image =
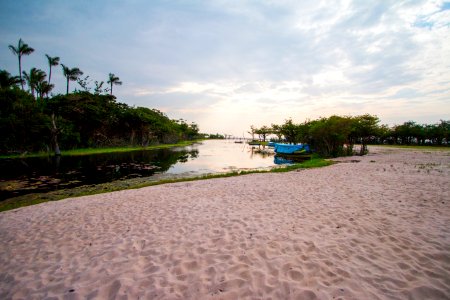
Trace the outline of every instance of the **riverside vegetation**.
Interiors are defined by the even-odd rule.
[[[61,63],[63,74],[66,79],[66,95],[54,95],[50,93],[55,86],[51,82],[52,68],[60,64],[60,58],[46,55],[49,69],[48,80],[46,72],[34,67],[28,72],[22,70],[22,60],[23,56],[32,54],[34,50],[20,39],[17,46],[9,45],[13,54],[18,58],[19,76],[13,76],[5,70],[0,70],[0,130],[2,134],[0,138],[0,154],[4,155],[44,151],[48,153],[52,152],[58,155],[62,154],[60,149],[115,147],[132,146],[144,147],[161,143],[172,144],[184,140],[190,140],[198,137],[199,129],[196,123],[189,124],[183,120],[172,120],[159,110],[142,107],[132,107],[116,101],[116,97],[112,94],[113,86],[122,84],[118,77],[111,73],[107,81],[108,87],[104,87],[104,81],[95,81],[95,87],[91,87],[91,81],[88,76],[82,78],[83,72],[78,68],[70,68]],[[76,81],[79,85],[73,92],[69,91],[70,81]]]
[[[95,87],[91,87],[89,76],[82,78],[83,72],[78,68],[70,68],[61,63],[63,74],[66,79],[66,95],[48,96],[54,87],[51,82],[52,68],[60,65],[60,58],[46,54],[49,69],[48,76],[44,71],[34,67],[28,72],[22,70],[22,58],[35,50],[20,39],[17,46],[9,45],[10,50],[18,58],[19,76],[11,76],[6,70],[0,70],[0,129],[3,133],[0,139],[0,154],[9,154],[40,151],[53,152],[59,156],[60,148],[65,149],[135,146],[145,147],[153,144],[174,143],[199,137],[199,127],[194,123],[188,124],[183,120],[172,120],[158,110],[141,107],[133,107],[117,102],[112,93],[114,85],[122,85],[119,78],[111,72],[107,81],[108,87],[104,87],[104,81],[95,81]],[[265,142],[268,135],[273,134],[279,139],[292,143],[309,143],[315,151],[325,157],[353,154],[353,146],[357,143],[361,143],[360,154],[366,154],[368,143],[412,145],[410,144],[448,146],[450,131],[450,121],[443,120],[435,124],[419,124],[413,121],[391,127],[379,124],[379,117],[368,114],[354,117],[344,116],[333,116],[296,124],[290,119],[279,125],[263,126],[259,128],[251,127],[250,135],[258,134],[261,141]],[[70,81],[76,81],[80,87],[69,94]],[[23,88],[26,82],[28,89]]]
[[[269,135],[276,135],[278,141],[282,140],[291,143],[308,143],[319,154],[326,157],[334,157],[354,154],[354,144],[361,144],[359,154],[363,155],[367,153],[367,144],[380,144],[410,146],[412,145],[427,146],[444,146],[448,147],[450,140],[450,121],[440,120],[440,122],[435,124],[419,124],[413,121],[409,121],[402,124],[391,127],[379,124],[379,117],[368,114],[357,116],[340,116],[334,115],[327,118],[320,118],[316,120],[309,120],[297,125],[290,119],[286,120],[284,124],[279,125],[275,124],[258,128],[252,126],[249,132],[254,139],[255,135],[259,135],[259,139],[264,143]]]
[[[72,155],[79,155],[103,152],[129,151],[150,146],[167,147],[188,140],[193,140],[201,136],[197,124],[193,123],[189,124],[183,120],[172,120],[158,110],[141,107],[132,107],[116,101],[116,97],[112,94],[113,86],[122,84],[119,78],[110,72],[106,88],[103,81],[95,81],[95,86],[91,86],[92,80],[87,76],[82,79],[83,72],[78,68],[70,68],[61,63],[62,71],[66,79],[66,94],[51,95],[54,86],[51,82],[52,68],[60,64],[60,58],[46,55],[49,69],[48,75],[42,70],[32,67],[29,72],[22,71],[22,57],[35,51],[20,39],[17,46],[10,46],[11,51],[18,57],[19,67],[19,76],[13,76],[5,70],[0,70],[0,129],[3,133],[0,137],[0,157],[10,157],[39,152]],[[284,124],[251,128],[251,136],[258,134],[264,143],[270,134],[276,135],[278,139],[293,143],[301,142],[310,144],[318,155],[325,157],[353,154],[353,145],[361,142],[360,154],[366,154],[368,143],[449,145],[450,120],[431,125],[420,125],[412,121],[390,128],[385,125],[380,125],[377,116],[367,115],[352,117],[333,116],[297,124],[289,119]],[[224,174],[151,182],[134,180],[91,186],[84,186],[69,190],[59,190],[45,194],[35,194],[5,201],[0,204],[0,210],[10,209],[26,205],[76,196],[139,187],[161,183],[247,174],[241,171]],[[330,161],[315,156],[311,161],[272,170],[274,172],[329,165]],[[70,81],[76,81],[79,86],[70,92]],[[209,137],[224,138],[217,134]]]

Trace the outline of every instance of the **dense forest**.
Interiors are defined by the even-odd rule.
[[[376,144],[425,145],[448,146],[450,141],[450,121],[441,120],[438,124],[420,124],[410,121],[391,127],[379,124],[380,120],[375,116],[368,114],[359,116],[332,116],[315,120],[306,121],[300,124],[296,124],[290,119],[285,121],[285,123],[280,125],[274,124],[257,128],[252,126],[249,132],[254,139],[257,134],[260,140],[265,141],[271,135],[276,135],[276,140],[280,140],[292,143],[305,143],[310,144],[315,151],[324,156],[335,156],[350,155],[354,154],[354,145],[359,144],[363,145],[359,149],[359,154],[364,155],[367,151],[367,144]]]
[[[119,78],[110,72],[106,88],[103,81],[95,81],[93,87],[89,76],[81,77],[84,73],[78,68],[70,68],[61,63],[62,71],[66,79],[66,95],[54,95],[50,93],[55,86],[51,83],[52,68],[60,64],[60,58],[46,55],[49,68],[48,77],[45,71],[32,67],[29,72],[22,71],[22,56],[31,54],[34,50],[20,39],[17,46],[9,46],[13,54],[18,58],[19,76],[13,76],[5,70],[0,70],[0,129],[2,133],[0,137],[0,153],[5,154],[44,151],[51,151],[59,155],[61,149],[68,149],[89,147],[126,146],[134,145],[145,146],[162,143],[172,143],[197,137],[200,128],[194,123],[189,124],[182,120],[171,120],[163,113],[157,110],[143,107],[131,107],[123,103],[118,102],[112,92],[113,86],[122,84]],[[78,84],[72,93],[69,89],[71,80]]]

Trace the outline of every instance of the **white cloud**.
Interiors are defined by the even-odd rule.
[[[42,53],[25,58],[25,66],[36,65],[46,69],[43,53],[61,56],[62,61],[74,66],[78,66],[95,80],[104,80],[101,76],[113,71],[125,84],[116,90],[119,100],[135,105],[160,108],[175,118],[182,118],[199,122],[202,130],[239,134],[251,124],[260,125],[281,122],[289,116],[300,122],[305,119],[337,113],[344,114],[374,113],[387,122],[399,122],[417,117],[427,122],[433,122],[440,118],[450,119],[450,9],[443,10],[443,1],[426,0],[412,1],[324,1],[300,1],[296,0],[270,1],[234,1],[216,0],[204,2],[187,1],[175,2],[136,0],[125,4],[105,5],[109,2],[96,2],[93,7],[83,7],[78,4],[41,5],[37,23],[21,12],[24,3],[9,4],[7,14],[0,12],[0,33],[9,40],[0,43],[0,63],[12,73],[16,70],[16,62],[7,49],[7,45],[22,37]],[[56,86],[64,86],[63,78],[55,74]],[[36,6],[25,7],[27,13],[34,11]],[[94,19],[92,11],[99,13]]]

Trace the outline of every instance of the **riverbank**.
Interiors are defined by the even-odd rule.
[[[325,168],[300,170],[284,173],[251,174],[245,176],[169,184],[52,202],[0,213],[0,298],[41,299],[45,297],[151,299],[225,299],[248,298],[301,299],[446,299],[450,293],[450,228],[450,157],[448,152],[403,150],[372,147],[368,156],[339,158],[334,165]]]
[[[119,147],[97,148],[85,148],[66,150],[61,150],[61,156],[76,156],[98,154],[115,153],[148,150],[165,149],[174,147],[178,147],[189,146],[202,140],[193,140],[191,141],[181,141],[177,143],[173,144],[162,144],[143,147],[144,146],[132,147]],[[5,155],[0,155],[0,159],[20,158],[43,157],[52,156],[55,154],[48,152],[40,152],[36,153],[28,153]]]
[[[76,197],[106,193],[123,190],[136,189],[151,186],[172,183],[193,181],[236,176],[240,176],[248,174],[272,172],[288,172],[293,170],[323,167],[333,164],[332,161],[319,158],[314,158],[301,163],[292,165],[288,165],[262,170],[242,170],[230,172],[204,175],[191,177],[181,174],[177,176],[164,174],[155,175],[150,178],[146,177],[141,177],[125,180],[121,180],[99,184],[85,185],[68,189],[61,189],[45,193],[32,193],[7,199],[0,202],[0,212],[51,201],[56,201],[72,197]]]

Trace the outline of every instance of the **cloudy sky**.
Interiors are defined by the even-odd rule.
[[[413,119],[420,123],[434,123],[442,119],[450,120],[450,2],[385,0],[373,1],[246,0],[162,1],[133,0],[121,1],[109,0],[49,1],[0,0],[0,67],[17,76],[18,71],[17,60],[8,49],[9,44],[16,45],[20,37],[36,51],[23,59],[23,69],[28,70],[33,66],[48,71],[45,54],[60,57],[62,63],[70,67],[78,67],[93,80],[106,81],[109,72],[118,75],[124,84],[113,89],[118,101],[133,105],[160,109],[173,119],[181,118],[198,123],[203,132],[232,134],[240,136],[252,125],[259,126],[280,123],[289,118],[297,122],[335,114],[343,115],[376,114],[384,124],[394,125]],[[51,78],[56,84],[55,92],[65,92],[65,84],[61,69],[57,67]]]

